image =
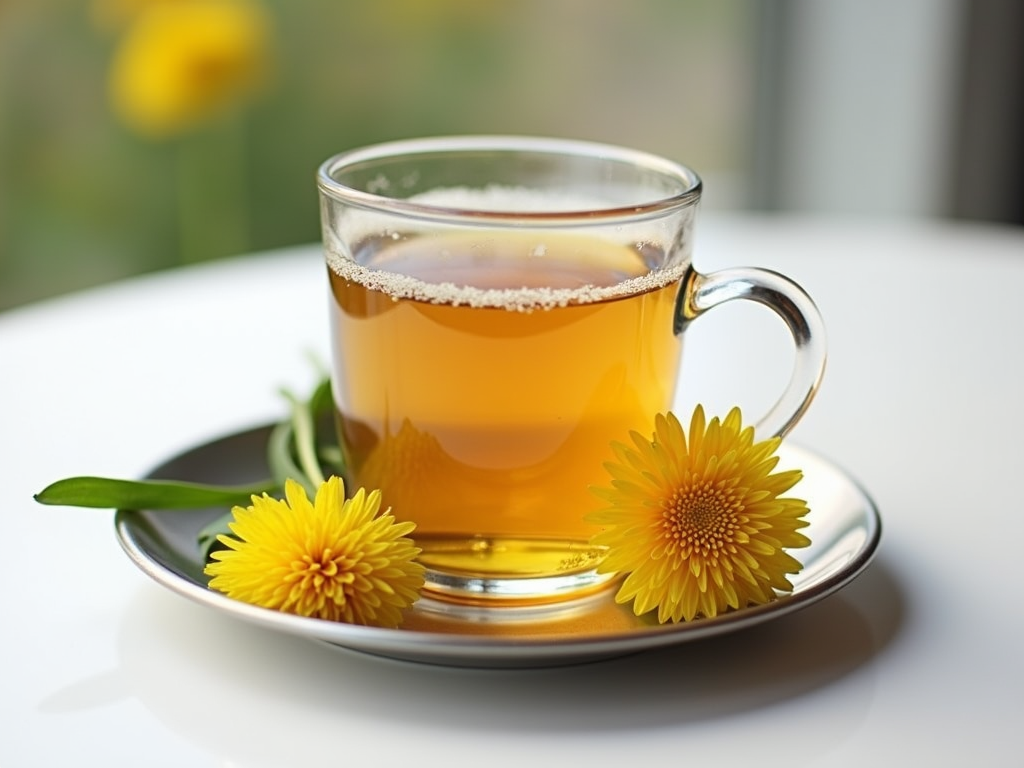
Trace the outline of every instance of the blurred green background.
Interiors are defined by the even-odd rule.
[[[264,0],[274,34],[274,77],[268,89],[233,119],[211,121],[190,135],[158,140],[137,136],[112,112],[107,83],[118,34],[95,23],[95,7],[84,0],[0,0],[0,310],[122,277],[186,263],[314,241],[320,238],[314,170],[328,155],[359,145],[397,138],[450,133],[508,133],[565,136],[629,145],[686,161],[706,177],[709,205],[727,206],[740,197],[750,159],[750,127],[756,83],[756,5],[742,0],[631,0],[524,0],[518,3],[463,0],[306,0]]]

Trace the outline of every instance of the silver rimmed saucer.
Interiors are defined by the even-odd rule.
[[[806,532],[813,544],[795,554],[805,566],[792,580],[795,590],[771,603],[689,622],[661,626],[649,617],[635,617],[629,607],[614,603],[614,588],[574,601],[549,607],[475,608],[422,599],[410,610],[401,629],[365,627],[295,616],[242,603],[208,589],[196,540],[197,532],[224,510],[119,511],[115,519],[116,533],[123,548],[140,569],[164,586],[195,601],[255,624],[351,650],[408,661],[467,667],[542,667],[584,662],[687,642],[750,627],[785,615],[819,601],[853,581],[871,561],[880,540],[881,522],[875,503],[845,471],[810,450],[785,443],[779,450],[782,466],[800,467],[805,475],[793,493],[806,500],[810,508]],[[206,483],[242,484],[265,476],[264,452],[268,427],[235,434],[197,447],[171,459],[153,472],[151,476]]]

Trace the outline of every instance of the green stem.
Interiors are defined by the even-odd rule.
[[[292,448],[294,431],[290,419],[274,426],[269,435],[267,445],[267,459],[272,477],[282,488],[289,477],[298,480],[308,487],[308,483],[303,480],[301,468],[295,462]]]
[[[300,468],[314,491],[325,481],[317,454],[314,420],[308,403],[303,402],[286,390],[283,394],[290,402],[292,407],[291,416],[296,452]]]
[[[245,252],[249,244],[248,196],[244,126],[239,118],[212,125],[209,130],[182,139],[177,148],[177,192],[179,252],[181,263],[194,263],[214,257],[233,255]]]

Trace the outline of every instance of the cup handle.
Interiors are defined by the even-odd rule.
[[[818,390],[825,369],[826,353],[824,324],[815,303],[800,286],[779,273],[761,268],[744,267],[719,270],[705,275],[691,269],[684,280],[677,299],[674,326],[674,331],[678,336],[695,319],[711,308],[735,299],[751,300],[767,306],[785,322],[795,342],[795,359],[791,377],[781,396],[763,418],[753,424],[759,440],[774,436],[785,436],[804,414]]]

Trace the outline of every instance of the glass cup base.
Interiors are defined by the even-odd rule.
[[[437,572],[427,569],[422,593],[436,600],[483,607],[547,605],[586,597],[603,588],[614,578],[614,574],[599,574],[594,570],[562,577],[544,577],[484,578]]]
[[[480,606],[506,606],[541,605],[568,601],[589,595],[605,587],[615,578],[615,574],[597,572],[597,566],[603,556],[603,550],[582,542],[568,540],[527,538],[500,538],[479,536],[470,538],[416,539],[423,551],[419,559],[426,569],[423,594],[436,600]]]

